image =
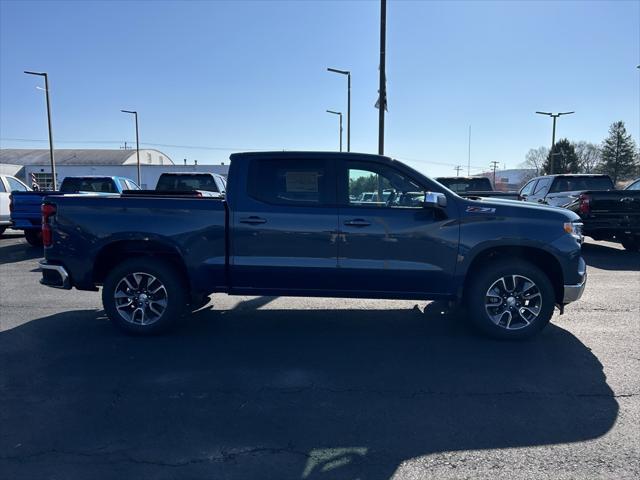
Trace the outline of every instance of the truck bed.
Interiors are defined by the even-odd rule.
[[[118,242],[128,242],[127,255],[137,254],[144,255],[151,243],[162,246],[163,253],[181,258],[194,291],[199,291],[202,285],[225,287],[226,283],[226,239],[227,207],[224,200],[209,197],[143,196],[132,195],[92,196],[79,194],[48,198],[46,202],[56,206],[56,233],[51,247],[47,249],[47,259],[51,262],[62,261],[75,272],[74,284],[87,287],[94,284],[94,267],[86,258],[95,258],[108,264],[115,262],[124,253],[118,250]]]

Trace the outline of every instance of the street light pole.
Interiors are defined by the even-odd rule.
[[[141,186],[141,170],[139,150],[139,140],[138,119],[138,115],[137,111],[120,110],[124,113],[133,114],[135,118],[136,145],[137,167],[137,180],[138,186]]]
[[[44,77],[45,83],[46,104],[47,108],[48,134],[49,138],[50,160],[51,169],[52,177],[52,190],[56,190],[56,179],[55,158],[53,140],[51,114],[50,101],[48,81],[48,74],[45,72],[40,72],[24,71],[25,74],[32,75],[40,76]]]
[[[330,110],[326,110],[327,113],[334,114],[339,116],[339,151],[342,152],[342,134],[343,130],[342,123],[342,112],[334,111]]]
[[[568,112],[561,112],[554,114],[550,112],[545,112],[537,111],[534,113],[549,116],[553,119],[552,136],[552,140],[550,154],[550,174],[554,174],[555,171],[554,166],[554,155],[555,157],[554,150],[555,142],[556,122],[557,118],[563,115],[567,115],[575,113],[574,111]]]
[[[386,99],[386,82],[385,67],[386,33],[386,0],[381,0],[380,29],[380,49],[379,72],[379,116],[378,149],[378,155],[384,155],[384,130]]]
[[[351,72],[349,71],[332,68],[327,68],[327,71],[340,74],[347,76],[347,152],[350,152],[350,128],[351,106]]]

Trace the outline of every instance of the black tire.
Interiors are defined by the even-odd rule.
[[[136,258],[124,262],[118,265],[109,273],[104,281],[102,292],[102,299],[104,310],[111,321],[119,328],[128,333],[143,335],[152,335],[165,331],[175,325],[184,312],[189,298],[185,279],[170,263],[161,261],[154,258]],[[142,285],[135,290],[131,290],[130,297],[122,297],[127,294],[123,289],[127,284],[125,278],[135,287]],[[164,289],[154,298],[154,291],[160,283]],[[153,304],[163,312],[158,316],[152,309]],[[137,285],[132,277],[134,272],[141,281]],[[156,278],[158,283],[149,283],[150,277]],[[116,291],[121,298],[115,299]],[[165,303],[162,311],[160,301]],[[143,312],[135,314],[134,310]],[[127,307],[129,301],[133,304]],[[144,299],[140,298],[143,293]],[[159,317],[152,321],[155,316]]]
[[[528,262],[516,259],[509,259],[482,264],[469,280],[465,300],[467,315],[472,324],[485,334],[494,338],[519,340],[531,337],[541,331],[549,322],[553,314],[556,301],[553,286],[548,276],[536,266]],[[500,282],[504,277],[506,284]],[[532,288],[527,281],[533,282]],[[519,292],[524,289],[524,294]],[[489,312],[493,313],[493,318]]]
[[[629,237],[621,240],[623,247],[627,250],[635,252],[640,251],[640,239],[636,237]]]
[[[29,244],[33,247],[43,247],[42,235],[42,231],[39,229],[30,229],[24,231],[25,238]]]

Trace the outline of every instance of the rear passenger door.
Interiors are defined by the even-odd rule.
[[[334,283],[337,266],[338,213],[336,203],[336,184],[334,161],[320,157],[302,158],[284,156],[280,158],[251,157],[238,173],[247,175],[247,192],[236,192],[231,209],[231,250],[230,265],[232,290],[249,293],[253,290],[267,290],[276,294],[308,290],[332,290]]]

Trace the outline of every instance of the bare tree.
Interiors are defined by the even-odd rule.
[[[530,149],[525,156],[525,160],[523,164],[525,167],[535,169],[536,176],[542,171],[542,167],[548,156],[549,150],[547,147],[541,146],[534,149]]]
[[[580,173],[593,173],[601,160],[601,151],[598,145],[585,141],[581,141],[574,144],[575,151],[577,156],[580,169]]]

